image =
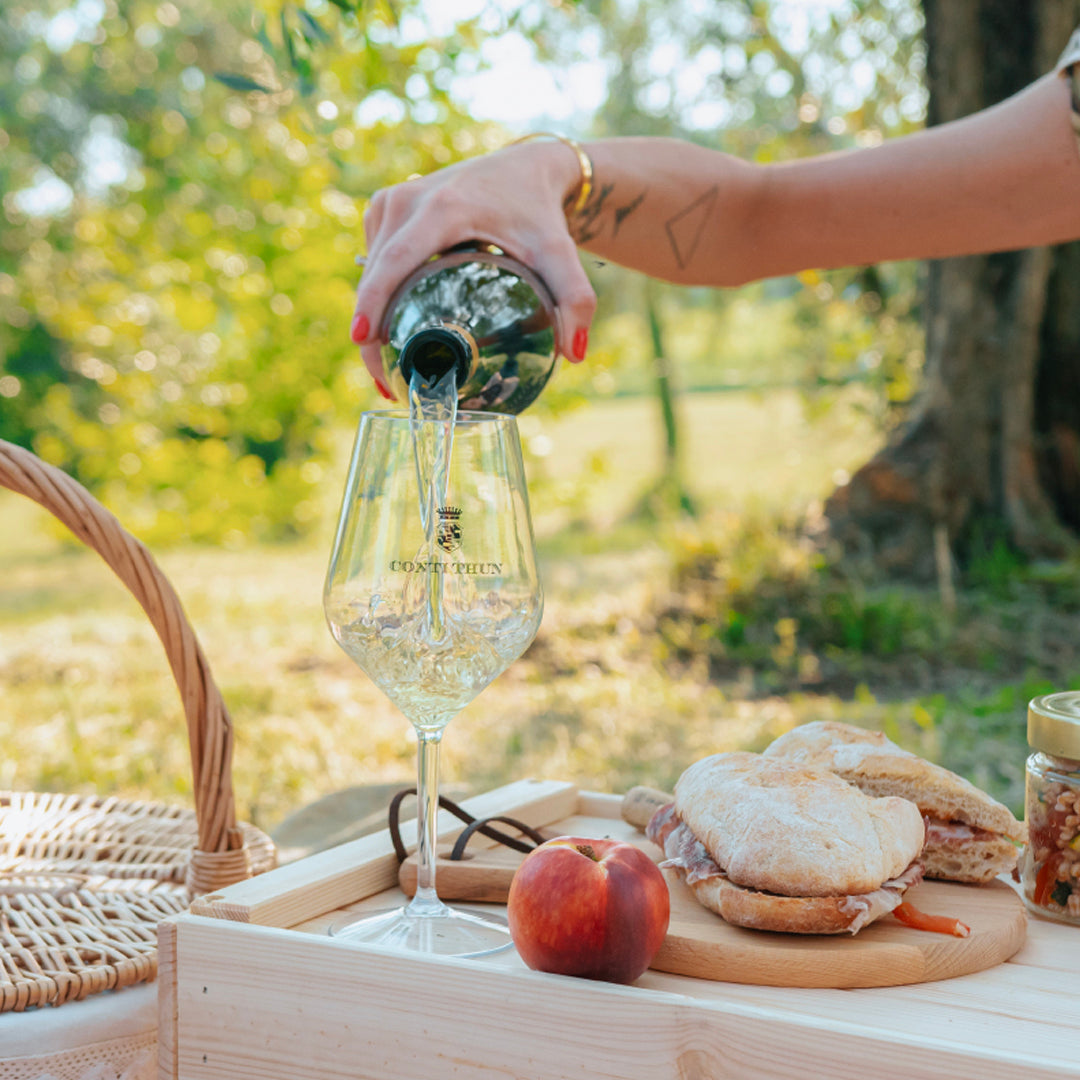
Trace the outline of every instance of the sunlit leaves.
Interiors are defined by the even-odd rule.
[[[268,53],[274,35],[253,28],[251,4],[190,0],[181,6],[157,0],[102,0],[103,14],[82,39],[55,53],[43,35],[42,0],[14,0],[0,8],[1,75],[12,92],[0,95],[4,227],[0,236],[0,435],[23,442],[93,487],[132,529],[158,544],[187,538],[227,543],[300,534],[315,525],[319,471],[337,436],[375,396],[346,334],[355,286],[363,195],[414,171],[427,171],[459,154],[459,132],[478,129],[456,111],[429,71],[416,101],[403,92],[422,42],[399,48],[370,42],[366,30],[394,25],[382,7],[368,4],[343,45],[325,41],[294,6],[285,23],[297,50],[322,49],[307,101],[282,80]],[[30,213],[13,199],[44,170],[65,171],[74,192],[66,207],[48,214]],[[82,145],[99,117],[130,157],[111,173],[86,159]],[[353,114],[373,84],[404,104],[396,124],[359,125]],[[79,120],[56,125],[48,141],[38,131],[42,110]],[[278,28],[278,5],[261,7]]]
[[[313,16],[301,7],[297,7],[296,13],[300,30],[309,45],[313,45],[317,43],[326,44],[332,40],[330,35]]]
[[[269,93],[271,88],[245,76],[218,72],[214,76],[217,80],[230,89],[238,91],[252,91]]]
[[[553,11],[546,3],[522,5],[542,19],[542,30],[530,38],[556,70],[599,57],[609,59],[608,98],[598,117],[602,133],[676,133],[763,162],[900,133],[921,122],[924,112],[922,17],[918,0],[837,0],[827,5],[773,0],[720,0],[706,5],[689,0],[583,0],[574,11]]]
[[[333,50],[340,45],[349,46],[361,38],[367,38],[373,29],[382,44],[387,43],[377,29],[381,25],[398,30],[400,3],[366,0],[321,0],[307,5],[289,0],[252,0],[254,36],[262,48],[265,58],[283,83],[295,86],[302,97],[310,96],[318,85],[320,74],[332,60]],[[235,81],[234,89],[269,91],[265,81],[234,73],[228,77]],[[326,8],[330,4],[337,9],[338,16],[326,25],[309,9]],[[406,0],[405,6],[410,6],[416,0]]]
[[[815,5],[779,0],[718,0],[704,5],[693,0],[584,0],[573,12],[554,11],[542,2],[527,6],[544,30],[533,38],[551,67],[561,70],[598,56],[608,59],[608,97],[583,134],[677,136],[765,164],[855,146],[871,146],[919,126],[924,112],[922,18],[918,0],[843,0]],[[871,283],[867,271],[847,270],[771,284],[761,291],[775,321],[798,329],[800,341],[791,343],[787,380],[826,387],[849,378],[873,385],[881,419],[889,403],[907,401],[922,357],[913,313],[917,299],[915,266],[903,264],[880,271]],[[748,343],[734,335],[725,308],[731,296],[713,293],[700,303],[716,308],[708,356],[723,355],[734,371],[754,366],[744,357]],[[603,314],[625,310],[640,325],[641,296],[623,272],[612,266],[596,277]],[[699,386],[711,376],[697,370],[697,353],[680,353],[680,370]],[[688,318],[685,294],[667,298],[674,330]],[[725,381],[711,358],[712,380]]]
[[[919,54],[917,13],[909,0],[848,0],[835,25],[813,26],[802,41],[773,4],[538,0],[461,24],[446,38],[430,38],[415,0],[218,0],[3,0],[0,17],[0,435],[25,442],[100,491],[123,517],[154,541],[289,536],[311,527],[315,476],[342,424],[348,426],[374,395],[347,336],[366,198],[378,188],[505,143],[505,132],[465,117],[450,92],[457,65],[475,62],[488,35],[510,27],[527,34],[560,65],[570,65],[584,44],[608,58],[612,94],[596,120],[599,133],[680,133],[761,161],[857,143],[895,133],[918,120]],[[918,357],[901,329],[912,295],[910,269],[868,284],[856,275],[833,275],[824,284],[792,283],[784,311],[805,333],[813,369],[826,381],[864,369],[902,395]],[[606,314],[619,307],[630,317],[638,296],[611,267],[598,279]],[[628,352],[613,348],[580,375],[615,384]],[[578,393],[570,373],[553,385],[541,408],[560,408]],[[724,328],[726,294],[710,294],[710,326]],[[56,18],[75,9],[91,13],[62,36]],[[861,48],[877,74],[854,78]],[[873,294],[882,306],[876,313],[856,306]],[[866,92],[849,101],[840,92],[854,84]],[[681,295],[681,311],[705,301]]]

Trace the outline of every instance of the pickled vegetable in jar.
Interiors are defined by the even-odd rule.
[[[1070,691],[1037,697],[1030,702],[1028,710],[1028,742],[1032,752],[1026,763],[1026,819],[1029,836],[1022,862],[1022,884],[1025,904],[1040,915],[1080,925],[1080,692]]]

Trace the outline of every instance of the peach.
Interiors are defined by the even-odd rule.
[[[609,839],[561,837],[547,841],[528,854],[513,878],[508,899],[508,917],[512,938],[524,962],[535,970],[624,983],[633,982],[647,969],[666,936],[670,911],[669,889],[660,870],[644,851],[630,843]]]

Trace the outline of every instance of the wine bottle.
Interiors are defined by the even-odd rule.
[[[400,400],[406,400],[408,387],[415,371],[429,384],[453,370],[458,390],[458,409],[518,414],[535,400],[550,378],[556,365],[556,308],[550,291],[534,271],[490,245],[469,244],[439,256],[418,267],[398,288],[390,299],[379,335],[387,383]]]

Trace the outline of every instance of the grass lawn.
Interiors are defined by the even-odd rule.
[[[945,732],[970,732],[966,719],[982,708],[1003,741],[983,753],[955,759],[1015,805],[1024,760],[1014,735],[1030,681],[1045,672],[1039,665],[983,670],[983,684],[912,679],[912,690],[873,691],[876,668],[841,689],[790,677],[762,677],[763,668],[792,673],[802,660],[784,655],[784,627],[764,660],[721,664],[708,648],[709,631],[678,615],[671,561],[687,548],[678,528],[625,524],[622,517],[654,475],[660,429],[650,400],[620,400],[593,405],[560,421],[522,418],[546,590],[545,621],[534,647],[451,724],[444,743],[444,778],[457,787],[478,790],[524,776],[558,777],[617,792],[638,781],[666,787],[695,758],[720,749],[758,746],[801,719],[835,717],[880,726],[938,756]],[[147,619],[98,558],[56,535],[46,515],[24,499],[0,492],[0,647],[1,737],[0,787],[106,792],[187,802],[191,786],[184,721],[164,656]],[[270,829],[292,810],[348,785],[412,779],[414,744],[407,723],[336,647],[322,621],[321,590],[332,522],[344,477],[344,463],[326,480],[326,513],[317,536],[301,545],[231,551],[208,548],[161,551],[157,559],[183,600],[236,724],[234,777],[240,816]],[[744,511],[769,517],[824,496],[839,470],[851,470],[874,451],[878,438],[851,393],[810,423],[795,393],[695,395],[683,401],[687,479],[703,509],[730,521]],[[1080,673],[1074,645],[1053,670]],[[957,746],[977,745],[965,734]]]

